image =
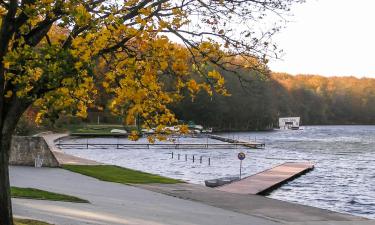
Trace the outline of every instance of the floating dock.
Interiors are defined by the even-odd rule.
[[[246,141],[238,140],[230,138],[217,135],[207,134],[207,137],[212,139],[219,140],[225,142],[234,144],[243,146],[245,147],[258,149],[265,148],[265,143],[263,142],[250,141]]]
[[[314,168],[314,164],[310,163],[285,163],[253,175],[247,177],[238,181],[216,188],[216,189],[227,192],[241,194],[255,194],[264,195],[279,187],[283,184],[300,176],[310,171]]]

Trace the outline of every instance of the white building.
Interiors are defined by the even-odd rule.
[[[279,128],[282,129],[299,129],[300,123],[300,117],[286,117],[284,118],[279,118]]]

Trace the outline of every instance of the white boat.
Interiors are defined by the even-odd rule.
[[[279,128],[281,129],[298,130],[299,130],[300,122],[300,117],[287,117],[283,118],[279,118]]]

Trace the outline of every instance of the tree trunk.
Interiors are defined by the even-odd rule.
[[[9,160],[11,143],[11,139],[14,132],[17,124],[23,113],[28,107],[31,103],[26,101],[22,101],[14,97],[12,104],[7,104],[1,111],[1,104],[0,107],[0,115],[2,115],[2,120],[0,117],[0,225],[13,225],[13,220],[11,200],[10,190],[9,173]]]
[[[11,135],[4,134],[0,133],[0,225],[13,225],[12,209],[11,202],[10,188],[9,177],[9,156],[11,141]]]

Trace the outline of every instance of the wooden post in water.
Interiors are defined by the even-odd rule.
[[[208,161],[208,165],[210,166],[211,165],[210,158],[209,156]]]
[[[171,156],[172,160],[174,157],[174,153],[172,151]]]
[[[185,154],[185,161],[187,161],[187,154]]]
[[[195,160],[195,155],[193,155],[193,164]]]
[[[200,162],[202,165],[202,156],[200,156]]]
[[[180,160],[180,154],[178,154],[178,160]]]

